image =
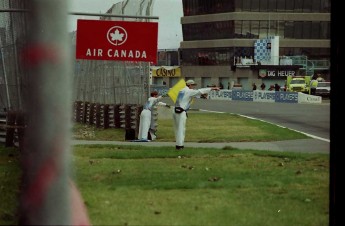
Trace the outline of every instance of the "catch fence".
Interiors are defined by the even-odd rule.
[[[75,112],[72,117],[76,122],[94,124],[98,127],[107,128],[126,128],[131,127],[138,131],[138,118],[130,120],[124,116],[127,120],[115,120],[116,116],[115,109],[119,106],[124,109],[128,107],[136,112],[140,109],[149,96],[150,89],[149,82],[149,76],[150,64],[145,62],[102,61],[97,60],[78,60],[74,59],[72,63],[73,67],[73,74],[70,75],[73,85],[71,105],[75,108],[81,106],[75,103],[88,103],[82,105],[86,108],[82,111],[91,118],[80,119]],[[9,146],[14,145],[19,145],[21,138],[18,138],[26,127],[25,116],[28,108],[32,107],[26,99],[28,95],[28,88],[30,84],[30,80],[27,75],[22,55],[25,50],[29,35],[28,12],[29,5],[28,1],[22,0],[0,0],[0,92],[0,143],[4,143]],[[121,15],[136,15],[139,19],[131,18],[122,18],[121,20],[137,21],[148,20],[143,18],[141,20],[139,16],[151,16],[154,0],[133,1],[127,0],[113,5],[106,13]],[[71,49],[76,49],[76,32],[71,32]],[[99,114],[98,109],[104,110],[109,109],[110,114],[104,113],[104,120],[97,117]],[[113,18],[100,16],[99,20],[116,20]],[[95,115],[96,119],[92,119],[93,106],[96,106]],[[72,60],[76,52],[72,51]],[[104,125],[102,126],[98,125],[101,121]],[[109,125],[107,122],[107,117],[109,120]]]

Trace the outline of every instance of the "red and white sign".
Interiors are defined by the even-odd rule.
[[[157,63],[158,29],[158,23],[150,22],[109,21],[100,20],[77,20],[77,27],[76,52],[76,59],[102,60],[125,61],[141,61]]]

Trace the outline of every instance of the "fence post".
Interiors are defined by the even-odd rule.
[[[10,147],[14,146],[14,142],[15,126],[16,115],[14,111],[8,111],[7,114],[6,132],[6,138],[5,145],[6,147]]]
[[[91,103],[90,106],[89,116],[88,120],[89,119],[88,123],[89,125],[93,125],[94,124],[95,112],[95,103]]]
[[[110,105],[106,104],[104,105],[103,106],[103,128],[105,129],[109,128],[109,106]]]
[[[88,120],[89,107],[89,103],[88,102],[84,102],[83,104],[83,108],[82,123],[85,124],[86,124]]]
[[[131,105],[127,104],[126,104],[124,108],[125,112],[125,117],[124,128],[127,129],[131,129]]]
[[[24,145],[24,137],[26,129],[26,126],[25,113],[21,111],[17,113],[16,122],[17,128],[18,140],[19,150],[22,150]]]
[[[120,104],[116,104],[115,106],[114,104],[114,122],[115,128],[121,128],[121,106]]]
[[[136,136],[138,136],[140,123],[140,115],[143,109],[143,106],[142,105],[138,105],[136,106],[135,121],[135,126]]]
[[[80,194],[71,179],[70,162],[71,117],[72,109],[72,55],[67,28],[67,0],[26,0],[24,5],[28,5],[28,19],[26,23],[29,36],[25,38],[27,44],[22,49],[20,58],[23,63],[23,72],[28,77],[27,90],[25,97],[25,106],[27,106],[27,119],[28,125],[21,156],[22,170],[20,189],[20,199],[18,211],[18,225],[90,225]]]
[[[101,126],[101,105],[98,103],[94,105],[95,109],[95,123],[97,128],[100,128]]]

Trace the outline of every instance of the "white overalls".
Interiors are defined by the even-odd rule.
[[[157,97],[150,97],[147,102],[146,102],[140,115],[140,122],[139,126],[138,139],[141,140],[147,140],[148,138],[148,133],[152,124],[153,127],[154,123],[152,121],[151,123],[152,116],[152,112],[154,109],[155,105],[167,105],[164,103],[158,101],[163,97],[161,96]],[[152,140],[154,140],[156,136],[155,136],[153,132],[152,131],[151,136]]]
[[[173,112],[174,126],[176,142],[176,146],[183,147],[184,145],[185,134],[186,126],[187,113],[186,113],[190,107],[193,97],[200,96],[198,95],[209,93],[211,90],[211,88],[206,88],[196,89],[198,90],[190,89],[187,85],[186,87],[179,91],[178,95],[176,100],[175,107],[180,107],[185,110],[180,113]]]

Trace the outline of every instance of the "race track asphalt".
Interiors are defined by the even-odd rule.
[[[310,138],[306,139],[288,140],[279,141],[261,142],[241,142],[219,143],[205,143],[189,142],[185,142],[185,147],[208,148],[217,148],[232,147],[238,149],[249,150],[266,150],[270,151],[293,152],[318,153],[330,154],[330,140],[304,133]],[[175,147],[175,142],[161,142],[157,141],[147,142],[141,142],[119,141],[96,141],[76,140],[72,140],[72,145],[104,144],[119,145],[137,145],[158,147],[161,146],[168,146]],[[324,103],[329,105],[329,101]],[[165,115],[164,113],[159,115]]]

